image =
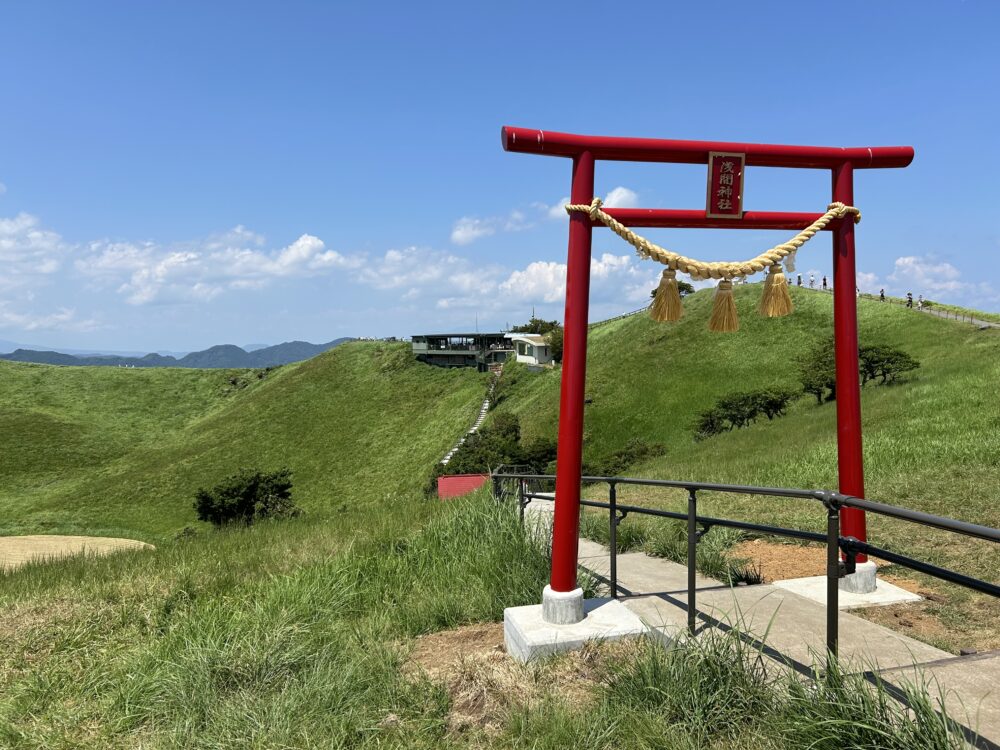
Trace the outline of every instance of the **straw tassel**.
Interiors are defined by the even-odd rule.
[[[660,282],[650,309],[651,318],[658,322],[669,322],[679,320],[683,315],[683,309],[676,279],[676,271],[672,269],[666,269],[662,273]]]
[[[783,272],[780,263],[776,263],[770,267],[765,283],[759,307],[759,312],[762,316],[771,318],[784,316],[790,314],[794,308],[789,292],[787,280]]]
[[[795,261],[796,255],[796,251],[792,250],[784,259],[785,272],[790,274],[796,272]]]
[[[714,297],[713,308],[709,322],[709,330],[715,332],[736,332],[739,328],[738,317],[732,290],[732,280],[724,279],[718,283]]]

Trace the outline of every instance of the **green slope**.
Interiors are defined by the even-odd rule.
[[[792,289],[796,310],[788,318],[765,320],[755,313],[760,286],[750,285],[735,289],[742,329],[736,334],[710,334],[706,329],[712,294],[704,290],[685,301],[686,317],[677,324],[656,324],[642,314],[593,328],[589,336],[585,458],[598,459],[622,447],[630,437],[666,444],[667,454],[629,469],[636,476],[761,485],[830,488],[837,487],[835,406],[804,397],[793,405],[786,417],[695,443],[690,429],[696,415],[726,393],[770,386],[796,386],[795,358],[832,331],[832,297],[818,292]],[[1000,480],[1000,400],[996,399],[1000,372],[1000,330],[982,330],[875,301],[860,300],[859,323],[862,342],[896,345],[918,358],[922,365],[906,382],[893,386],[865,387],[862,398],[867,493],[870,498],[1000,527],[1000,508],[994,498]],[[520,414],[523,436],[556,436],[559,370],[519,376],[504,407]],[[820,508],[801,502],[705,496],[704,511],[818,529],[824,520]],[[902,545],[915,545],[940,560],[961,565],[968,548],[936,532],[873,520],[877,540]],[[998,559],[992,552],[973,564],[989,576]],[[624,497],[651,497],[650,491],[624,491]],[[681,497],[664,495],[662,501],[679,504]]]
[[[156,539],[197,522],[191,506],[194,491],[244,466],[271,468],[286,465],[293,469],[296,501],[314,516],[339,518],[345,524],[385,522],[372,508],[384,503],[387,514],[412,512],[413,498],[432,464],[468,426],[486,386],[486,376],[464,370],[441,370],[414,362],[406,344],[349,343],[311,360],[270,371],[127,370],[115,368],[69,368],[0,362],[0,483],[0,533],[97,533]]]

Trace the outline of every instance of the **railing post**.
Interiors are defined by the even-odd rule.
[[[525,515],[525,494],[524,479],[519,477],[518,482],[518,494],[519,516],[520,522],[523,528]]]
[[[698,539],[696,526],[697,506],[696,490],[689,488],[687,524],[687,535],[688,569],[687,573],[688,581],[688,630],[690,635],[694,635],[696,626],[696,556]]]
[[[839,510],[833,502],[827,500],[827,663],[827,675],[830,673],[830,659],[836,660],[838,651],[839,619],[839,589],[840,567],[839,542],[840,532],[840,517]]]
[[[617,556],[617,527],[618,523],[617,514],[617,499],[616,484],[612,481],[609,486],[609,535],[610,557],[610,575],[611,595],[613,599],[618,599]]]

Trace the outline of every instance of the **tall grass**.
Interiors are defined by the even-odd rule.
[[[279,748],[588,747],[603,748],[956,747],[956,730],[912,691],[916,722],[880,688],[850,675],[814,687],[787,680],[735,632],[713,632],[666,647],[652,642],[594,649],[599,663],[579,673],[581,683],[565,694],[554,691],[538,702],[511,702],[500,717],[500,735],[449,729],[450,698],[446,689],[405,667],[413,637],[467,623],[499,620],[505,607],[537,602],[548,573],[548,556],[510,506],[497,504],[482,492],[442,508],[418,531],[387,527],[349,544],[323,544],[324,524],[305,520],[197,536],[151,554],[129,553],[117,558],[68,560],[48,568],[36,565],[0,580],[0,630],[6,637],[0,656],[0,747],[203,748]],[[559,657],[523,670],[523,680],[544,682],[563,668]]]
[[[217,535],[224,553],[214,557],[215,564],[189,568],[177,578],[157,567],[177,557],[127,556],[117,560],[71,560],[50,571],[36,566],[8,579],[23,586],[0,629],[18,624],[11,614],[35,617],[33,630],[18,629],[0,657],[0,746],[30,748],[60,746],[130,747],[143,744],[167,747],[335,747],[380,745],[386,740],[378,725],[391,712],[402,719],[409,746],[434,746],[442,737],[446,706],[440,690],[400,679],[408,637],[471,622],[500,619],[505,606],[537,602],[548,575],[548,557],[522,530],[515,513],[480,496],[452,503],[417,533],[397,532],[358,542],[330,555],[321,551],[285,569],[279,553],[285,543],[314,544],[318,524],[298,524],[296,534],[277,534],[278,550],[269,550],[274,525]],[[64,590],[54,619],[31,607],[59,584],[60,578],[86,567],[96,569],[99,582],[83,586],[104,593],[104,601],[91,603]],[[181,550],[212,546],[212,534],[177,546]],[[247,565],[254,573],[234,576],[225,571]],[[267,561],[262,569],[254,565],[259,555]],[[112,568],[117,585],[101,568]]]
[[[791,749],[796,750],[886,749],[957,750],[966,747],[961,730],[936,708],[919,686],[904,686],[902,693],[910,708],[892,698],[885,684],[867,682],[863,676],[836,673],[830,681],[806,681],[769,667],[760,650],[748,645],[738,631],[708,631],[697,639],[683,638],[667,646],[646,639],[603,665],[597,704],[584,708],[552,702],[513,714],[503,739],[507,746],[522,748],[617,747],[680,750],[699,748]]]

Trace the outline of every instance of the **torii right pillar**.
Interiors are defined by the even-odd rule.
[[[862,438],[857,311],[854,216],[846,216],[833,233],[833,270],[834,324],[839,492],[861,498],[865,497]],[[856,593],[872,593],[876,587],[875,564],[858,554],[856,572],[841,579],[840,588]],[[853,207],[853,165],[845,162],[832,170],[832,200]],[[844,507],[841,511],[841,535],[867,540],[865,513],[858,509]]]

